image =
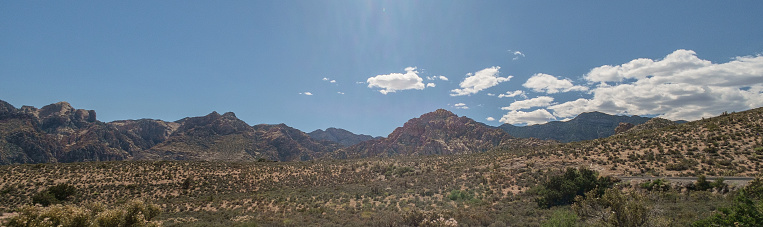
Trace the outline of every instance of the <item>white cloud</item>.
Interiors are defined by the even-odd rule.
[[[326,81],[330,80],[329,79],[325,77],[321,80]]]
[[[330,83],[336,83],[336,80],[331,80]]]
[[[498,95],[499,98],[510,97],[520,96],[526,98],[528,98],[527,97],[524,91],[520,90],[515,90],[517,91],[508,91],[504,94],[502,94]]]
[[[515,56],[511,59],[513,60],[517,60],[521,57],[525,57],[525,54],[519,51],[517,51],[507,50],[510,52]]]
[[[584,78],[597,86],[590,91],[594,96],[589,99],[580,99],[551,106],[547,109],[553,110],[556,117],[564,118],[574,116],[580,113],[594,110],[612,114],[645,115],[654,115],[673,120],[694,120],[704,117],[715,116],[725,111],[739,111],[763,106],[763,56],[754,56],[738,57],[729,62],[718,64],[698,58],[695,52],[690,50],[677,50],[660,60],[644,59],[636,59],[624,64],[615,66],[606,65],[592,69]],[[607,82],[618,82],[614,85],[608,85]],[[628,83],[626,79],[635,81]]]
[[[431,76],[426,77],[428,81],[429,80],[435,80],[440,79],[438,80],[448,81],[448,78],[444,76],[440,75],[441,76],[433,76],[429,77]]]
[[[462,109],[469,109],[468,105],[467,107],[466,104],[462,103],[458,103],[454,105],[455,108]]]
[[[592,69],[584,78],[591,82],[619,82],[625,79],[644,79],[648,76],[663,77],[668,77],[684,71],[703,68],[714,65],[710,61],[699,59],[694,51],[690,50],[679,49],[668,55],[664,59],[656,61],[646,58],[635,59],[627,63],[617,66],[605,65]]]
[[[488,96],[497,96],[495,94],[491,93],[487,93]]]
[[[494,67],[487,68],[474,73],[468,73],[467,76],[459,85],[462,89],[455,89],[451,90],[452,94],[449,95],[453,96],[460,96],[474,94],[480,91],[497,85],[502,82],[509,81],[513,76],[505,77],[498,77],[500,67],[496,66]]]
[[[343,92],[337,92],[338,94],[342,95],[346,94]]]
[[[433,83],[428,83],[427,82],[426,87],[434,87],[437,86]]]
[[[367,79],[368,86],[369,88],[378,87],[383,89],[378,91],[383,94],[387,94],[391,92],[395,92],[401,90],[407,90],[412,89],[423,90],[425,87],[424,83],[422,83],[423,79],[420,77],[418,75],[415,67],[405,67],[406,74],[398,73],[394,73],[383,75],[378,75]]]
[[[495,121],[495,118],[491,117],[487,117],[486,120],[489,121]]]
[[[543,123],[556,119],[551,113],[544,109],[539,109],[530,112],[518,111],[514,110],[509,112],[502,117],[499,122],[511,124],[526,124],[530,125],[535,124],[539,124]]]
[[[310,92],[301,92],[298,94],[303,95],[311,96],[314,95]]]
[[[527,80],[522,86],[533,90],[537,92],[543,92],[551,94],[562,92],[577,91],[585,91],[589,89],[584,86],[576,86],[572,84],[571,80],[567,79],[559,79],[551,75],[541,73],[537,73]]]
[[[537,107],[544,107],[549,106],[553,102],[554,98],[546,96],[542,96],[526,100],[516,101],[510,104],[510,106],[500,108],[503,110],[508,110],[512,111]]]

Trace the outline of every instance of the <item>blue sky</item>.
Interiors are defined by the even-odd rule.
[[[304,131],[337,127],[364,134],[384,137],[409,119],[442,108],[490,125],[509,123],[520,125],[568,119],[582,112],[595,111],[629,115],[634,114],[691,120],[728,111],[737,111],[763,106],[763,18],[761,1],[616,1],[612,2],[590,1],[435,1],[88,1],[0,1],[0,98],[18,107],[28,105],[39,107],[59,101],[69,101],[75,108],[96,109],[100,121],[147,118],[175,121],[187,116],[203,116],[213,111],[234,113],[249,124],[284,123]]]

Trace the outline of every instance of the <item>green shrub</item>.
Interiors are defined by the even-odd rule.
[[[470,200],[474,198],[474,196],[471,192],[458,190],[452,190],[448,196],[449,199],[452,200]]]
[[[541,183],[535,190],[538,195],[536,199],[538,206],[548,208],[554,206],[572,204],[576,196],[585,196],[586,192],[595,191],[594,195],[599,196],[603,193],[605,189],[613,186],[613,181],[608,177],[598,177],[598,172],[584,168],[578,169],[572,168],[568,168],[564,174],[556,176],[549,177],[546,181]]]
[[[48,206],[54,204],[58,204],[61,202],[60,201],[56,199],[53,195],[46,190],[38,193],[37,193],[31,197],[33,205],[34,204],[39,204],[43,206]]]
[[[759,201],[756,202],[749,197],[744,189],[734,198],[733,204],[729,207],[719,208],[717,213],[705,219],[700,220],[692,224],[692,226],[763,226],[763,204]]]
[[[43,206],[48,206],[53,204],[57,204],[61,203],[65,201],[69,201],[76,193],[76,188],[72,186],[65,183],[60,183],[62,184],[55,185],[32,196],[32,200],[33,204],[39,204]]]
[[[55,186],[49,188],[48,191],[58,200],[62,201],[66,201],[76,194],[77,189],[75,187],[65,183],[62,183]]]
[[[549,219],[541,223],[541,227],[571,227],[576,226],[578,219],[577,215],[573,212],[565,208],[566,209],[559,209],[554,212]]]
[[[649,191],[667,191],[670,189],[670,185],[663,179],[659,178],[652,181],[645,182],[641,184],[640,183],[640,187]]]
[[[712,188],[711,182],[707,181],[706,176],[702,175],[701,174],[698,178],[698,180],[694,183],[695,189],[696,190],[701,191],[705,191],[711,188]]]

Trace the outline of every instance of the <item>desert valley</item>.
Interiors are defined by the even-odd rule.
[[[547,130],[582,137],[583,132],[607,128],[612,131],[597,138],[566,141],[513,136],[503,129],[486,125],[441,109],[411,119],[386,137],[372,137],[334,128],[306,133],[283,124],[250,126],[229,113],[184,118],[174,122],[149,119],[100,122],[92,110],[75,109],[64,101],[38,108],[26,106],[19,108],[0,101],[0,173],[0,209],[3,226],[45,226],[49,224],[115,226],[134,225],[195,226],[539,226],[602,225],[625,226],[680,226],[745,221],[760,224],[763,154],[763,109],[753,109],[690,122],[674,122],[658,118],[639,118],[587,113]],[[524,127],[553,127],[548,124]]]

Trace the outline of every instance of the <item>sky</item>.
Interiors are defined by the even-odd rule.
[[[149,118],[170,121],[212,113],[232,112],[250,125],[283,123],[306,132],[336,126],[362,135],[385,136],[410,119],[441,108],[492,126],[504,124],[525,125],[568,120],[583,112],[598,111],[611,114],[661,117],[673,120],[693,120],[763,106],[763,1],[382,1],[0,1],[0,99],[19,107],[25,105],[38,107],[65,100],[77,109],[95,109],[100,121]]]

